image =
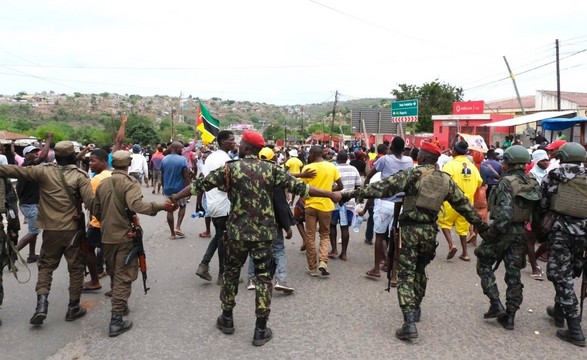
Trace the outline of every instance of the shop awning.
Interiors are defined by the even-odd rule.
[[[548,111],[540,112],[524,116],[521,116],[505,120],[489,123],[484,124],[481,126],[500,127],[507,127],[514,126],[541,121],[545,119],[553,118],[557,118],[570,115],[576,115],[576,110],[570,110],[568,111]]]
[[[587,117],[575,117],[571,118],[551,118],[543,120],[541,122],[542,129],[545,130],[555,131],[562,130],[572,127],[578,123],[587,122]]]

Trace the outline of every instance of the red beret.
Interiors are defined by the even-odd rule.
[[[265,141],[262,135],[259,133],[248,130],[247,130],[243,132],[242,140],[250,144],[259,148],[263,148],[265,145]]]
[[[441,149],[435,144],[427,142],[424,142],[421,146],[421,150],[427,151],[428,152],[432,154],[441,155]]]

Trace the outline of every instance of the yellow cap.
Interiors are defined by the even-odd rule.
[[[274,153],[272,149],[268,147],[265,147],[261,149],[259,153],[259,158],[263,160],[272,160],[274,156]]]

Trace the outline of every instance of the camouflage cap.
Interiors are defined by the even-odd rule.
[[[56,144],[54,148],[55,154],[57,156],[64,157],[73,155],[75,153],[74,146],[73,142],[69,141],[61,141]]]
[[[126,167],[130,166],[132,160],[132,156],[130,152],[125,150],[118,150],[113,153],[112,158],[112,166],[116,168],[119,167]]]

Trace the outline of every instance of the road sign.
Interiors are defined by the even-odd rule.
[[[402,122],[418,122],[418,99],[412,100],[406,100],[402,101],[392,102],[391,106],[392,116],[392,121],[397,123]]]

